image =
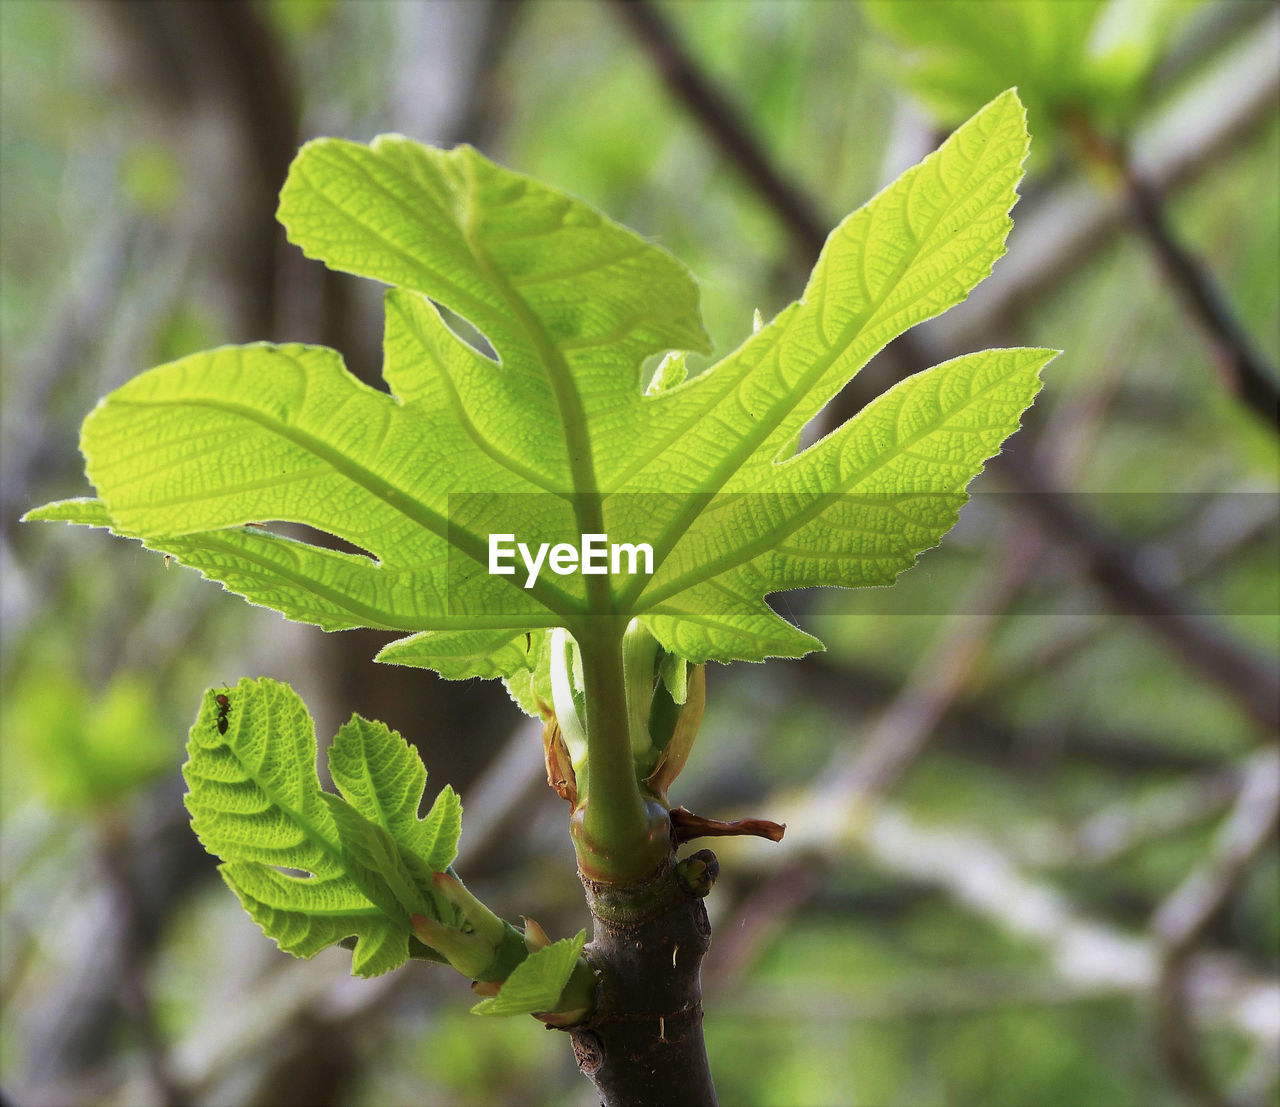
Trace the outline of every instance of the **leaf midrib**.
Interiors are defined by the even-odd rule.
[[[466,209],[463,233],[479,269],[506,304],[524,332],[550,383],[565,439],[566,454],[573,495],[573,511],[580,534],[603,532],[603,513],[585,410],[573,376],[566,361],[524,299],[516,293],[504,275],[493,264],[480,238],[474,161],[468,160],[465,165],[467,187],[464,194]],[[612,593],[606,577],[591,576],[586,582],[588,609],[594,614],[606,614],[611,606]]]
[[[477,267],[514,316],[546,373],[559,414],[564,435],[573,493],[590,495],[597,492],[594,459],[586,432],[585,412],[572,375],[566,362],[528,305],[492,261],[480,239],[477,200],[477,186],[472,165],[467,163],[467,178],[465,222],[461,229]],[[575,517],[582,523],[581,503],[575,498]]]
[[[278,793],[261,779],[257,770],[248,763],[240,750],[230,742],[222,742],[222,746],[232,755],[245,773],[245,779],[250,781],[259,789],[272,805],[284,813],[293,824],[298,826],[307,838],[338,863],[338,870],[346,875],[347,865],[339,843],[332,842],[324,836],[320,829],[290,804],[281,799]],[[270,844],[259,840],[256,844],[262,846]],[[317,779],[316,786],[318,792],[320,786]]]

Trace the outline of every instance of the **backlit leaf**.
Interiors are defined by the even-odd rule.
[[[527,711],[545,695],[546,633],[641,618],[668,651],[692,661],[798,656],[821,645],[766,606],[768,593],[816,585],[887,584],[954,524],[968,483],[1017,425],[1052,350],[992,350],[955,359],[905,380],[804,453],[795,453],[801,430],[877,350],[906,329],[962,301],[1002,254],[1028,143],[1021,103],[1012,91],[1000,94],[941,146],[834,229],[801,297],[709,369],[686,380],[682,352],[706,350],[693,279],[673,257],[572,198],[494,164],[467,146],[444,152],[388,135],[367,146],[324,138],[302,148],[282,193],[280,215],[293,242],[328,265],[387,283],[384,375],[390,396],[359,383],[327,348],[254,344],[200,353],[144,373],[111,394],[86,421],[81,444],[101,503],[53,506],[31,516],[103,524],[172,555],[255,602],[331,630],[365,626],[409,633],[379,658],[434,668],[450,678],[504,676]],[[601,575],[489,571],[489,536],[507,534],[533,548],[596,534],[653,551],[652,575],[635,548]],[[340,551],[276,532],[277,522],[306,524],[355,548]],[[645,359],[673,352],[645,392]]]

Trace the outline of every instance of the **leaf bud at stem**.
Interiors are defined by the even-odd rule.
[[[580,682],[575,681],[575,672],[580,662],[576,644],[570,635],[562,628],[557,628],[552,632],[550,648],[550,673],[554,711],[563,743],[568,752],[572,767],[576,774],[582,775],[587,762],[587,738],[581,711],[583,704]]]
[[[526,946],[530,952],[535,952],[552,944],[551,940],[539,923],[523,914],[521,918],[524,923],[524,939]]]
[[[444,925],[426,915],[414,914],[411,918],[411,925],[420,940],[443,955],[450,964],[465,976],[476,978],[485,972],[495,959],[495,947],[478,933],[467,934]]]
[[[502,920],[472,894],[452,872],[432,874],[436,891],[462,912],[476,933],[486,941],[492,951],[502,942],[506,934],[506,926]]]
[[[657,641],[637,617],[631,620],[623,636],[623,667],[629,739],[632,755],[638,765],[650,763],[653,743],[647,724],[653,695],[659,645]]]
[[[690,666],[685,704],[681,707],[674,730],[645,783],[656,796],[665,801],[668,788],[684,768],[698,733],[705,706],[705,665]]]
[[[719,870],[719,862],[714,852],[708,849],[701,849],[678,863],[677,868],[678,877],[687,890],[699,897],[704,897],[709,894],[718,876]]]

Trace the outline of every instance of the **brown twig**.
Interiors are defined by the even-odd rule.
[[[670,810],[673,836],[679,844],[704,837],[757,836],[776,842],[782,841],[785,831],[785,824],[758,818],[749,818],[727,821],[700,816],[681,806]]]

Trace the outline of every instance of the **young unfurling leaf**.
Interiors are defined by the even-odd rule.
[[[447,785],[424,820],[416,817],[427,775],[416,753],[387,727],[354,716],[340,731],[330,752],[330,770],[345,798],[322,791],[317,774],[315,729],[303,703],[290,688],[272,680],[242,680],[234,690],[236,725],[221,729],[218,694],[210,692],[190,733],[185,776],[193,828],[206,848],[223,861],[220,872],[257,924],[286,951],[302,957],[354,937],[353,973],[369,977],[399,966],[410,954],[411,914],[423,913],[450,927],[460,923],[456,909],[434,890],[433,874],[453,859],[460,827],[460,805]]]

